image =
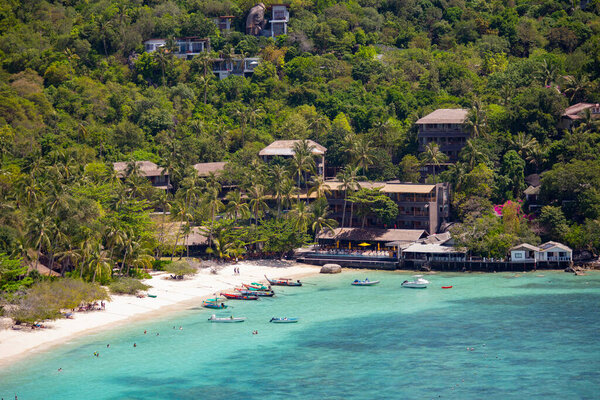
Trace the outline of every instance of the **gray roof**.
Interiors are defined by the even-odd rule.
[[[524,190],[524,194],[527,195],[536,195],[540,193],[540,187],[538,186],[531,186],[531,185],[526,189]]]
[[[150,161],[135,161],[136,165],[140,168],[140,175],[149,177],[154,176],[159,176],[163,175],[164,169],[156,164]],[[117,171],[119,175],[124,176],[126,173],[129,162],[115,162],[113,165],[115,170]],[[168,175],[165,170],[164,175]]]
[[[415,124],[437,124],[441,123],[452,124],[463,124],[467,117],[469,111],[465,109],[438,109],[418,120]]]
[[[434,244],[414,243],[407,247],[408,248],[403,249],[403,253],[418,253],[441,254],[461,254],[465,253],[465,249],[458,248],[451,246],[445,246],[438,243]]]
[[[510,251],[521,250],[540,251],[541,250],[537,247],[526,243],[521,243],[523,244],[520,244],[511,248],[510,247]]]
[[[227,162],[210,162],[208,163],[199,163],[194,165],[194,167],[197,171],[199,176],[207,176],[211,173],[218,173],[223,171]]]
[[[372,229],[350,228],[336,228],[331,231],[321,232],[318,236],[319,239],[330,239],[339,240],[375,242],[414,242],[420,239],[426,235],[425,230],[397,229]]]
[[[540,251],[546,251],[555,247],[569,252],[573,252],[571,248],[561,243],[551,241],[547,241],[549,242],[544,243],[539,246]]]
[[[294,156],[294,145],[302,140],[277,140],[261,150],[259,153],[260,156]],[[315,155],[324,155],[327,149],[319,144],[311,140],[308,140],[309,145],[314,148],[312,152]]]

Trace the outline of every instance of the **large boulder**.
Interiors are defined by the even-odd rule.
[[[323,265],[320,271],[320,273],[325,274],[330,274],[341,273],[342,269],[340,265],[336,264],[327,264]]]

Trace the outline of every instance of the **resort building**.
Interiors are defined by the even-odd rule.
[[[270,31],[270,36],[274,38],[280,35],[287,34],[287,25],[289,21],[289,13],[286,5],[279,4],[277,5],[272,5],[271,8]]]
[[[175,47],[174,54],[175,56],[189,60],[201,53],[210,50],[210,38],[189,37],[175,38]],[[158,38],[160,39],[150,39],[143,42],[146,52],[151,53],[167,45],[167,39]]]
[[[269,162],[277,157],[286,158],[288,159],[293,157],[295,153],[294,150],[294,146],[298,143],[303,142],[300,140],[277,140],[261,150],[258,155],[266,162]],[[312,153],[315,157],[316,170],[317,174],[324,177],[325,159],[326,148],[311,140],[308,140],[308,144],[312,150]]]
[[[461,149],[465,146],[466,142],[470,135],[465,129],[464,126],[469,111],[465,109],[438,109],[415,122],[418,127],[418,135],[419,151],[423,152],[427,144],[434,142],[438,144],[441,151],[447,155],[449,163],[455,163],[458,159],[458,155]]]
[[[591,114],[591,118],[596,119],[600,118],[600,104],[596,103],[578,103],[565,109],[560,119],[559,128],[566,130],[570,130],[572,126],[576,121],[582,119],[585,115],[587,111]]]
[[[276,4],[272,5],[268,8],[262,3],[257,3],[249,12],[246,22],[246,34],[257,36],[263,36],[273,38],[283,34],[287,34],[287,25],[289,21],[289,17],[288,6],[283,4]],[[267,15],[270,8],[270,18],[265,18],[265,14]]]
[[[538,246],[534,246],[526,243],[521,244],[510,249],[511,262],[517,262],[521,263],[525,262],[536,263],[541,262],[545,263],[552,262],[572,262],[572,249],[565,245],[557,242],[549,241]]]
[[[213,59],[213,73],[221,80],[226,78],[232,75],[248,77],[252,75],[255,69],[260,63],[260,58],[256,57],[244,57],[240,56],[229,59],[219,58]]]
[[[199,163],[194,165],[194,169],[198,172],[198,176],[203,177],[208,177],[211,173],[217,175],[221,174],[224,170],[228,162],[210,162],[208,163]]]
[[[232,20],[236,17],[232,16],[220,16],[218,17],[213,19],[214,22],[218,28],[221,32],[228,32],[231,30]]]
[[[135,170],[139,171],[139,175],[147,178],[154,187],[165,190],[173,189],[170,183],[168,172],[165,169],[150,161],[137,161],[135,162],[115,162],[113,165],[115,170],[121,179],[125,179],[129,175]]]
[[[439,231],[443,223],[449,216],[449,184],[445,183],[431,184],[415,184],[392,182],[358,182],[360,188],[373,189],[377,188],[397,204],[399,213],[396,220],[387,227],[374,217],[367,217],[365,227],[423,230],[429,233],[435,233]],[[344,199],[345,195],[342,182],[333,180],[325,181],[331,192],[327,198],[332,213],[330,217],[336,219],[341,225],[343,218],[348,226],[362,226],[362,220],[356,216],[356,206],[352,207],[350,202],[346,202],[345,219],[344,215]],[[350,222],[351,208],[354,212]]]

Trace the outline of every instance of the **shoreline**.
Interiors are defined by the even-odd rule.
[[[286,261],[263,260],[265,261],[243,261],[236,264],[226,264],[218,270],[218,274],[210,274],[210,268],[200,269],[196,275],[183,281],[168,279],[169,274],[165,272],[154,273],[152,279],[142,281],[152,287],[146,292],[158,296],[154,298],[147,297],[139,298],[129,295],[112,295],[111,300],[106,302],[106,311],[76,312],[73,319],[60,319],[43,323],[47,328],[32,330],[28,329],[18,330],[12,329],[12,324],[6,329],[0,330],[0,368],[6,367],[28,356],[46,351],[87,335],[121,327],[126,324],[147,320],[157,319],[174,312],[182,312],[191,306],[200,307],[203,300],[212,297],[217,293],[230,290],[244,283],[257,282],[266,282],[265,275],[278,279],[282,275],[296,279],[319,274],[320,267]],[[233,267],[240,268],[240,275],[233,275]]]

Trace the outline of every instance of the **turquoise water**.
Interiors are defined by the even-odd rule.
[[[304,288],[279,288],[277,297],[256,302],[229,302],[233,315],[247,317],[248,321],[238,324],[212,324],[206,321],[212,312],[194,308],[160,321],[137,323],[114,332],[105,332],[79,339],[0,371],[0,396],[11,400],[17,393],[19,399],[436,399],[596,399],[600,397],[600,314],[600,274],[577,277],[569,274],[545,272],[522,274],[515,279],[509,274],[447,274],[430,276],[431,286],[424,290],[400,288],[400,283],[410,276],[402,273],[369,271],[308,278]],[[371,287],[352,287],[351,280],[366,277],[383,281],[380,285]],[[300,317],[298,324],[269,324],[272,316]],[[441,290],[442,285],[453,285],[453,289]]]

